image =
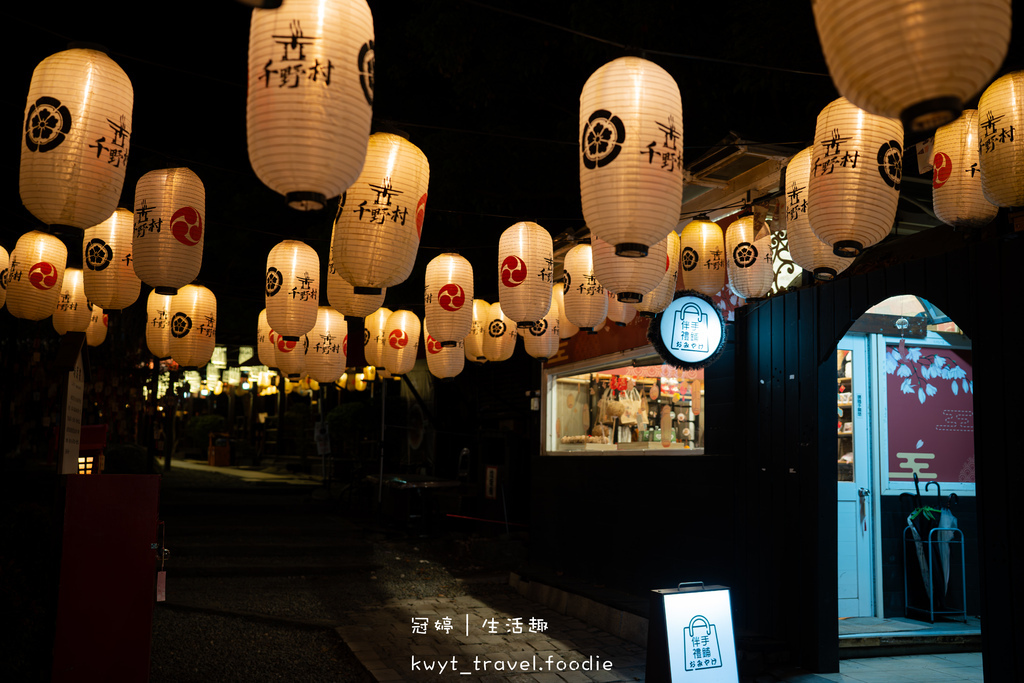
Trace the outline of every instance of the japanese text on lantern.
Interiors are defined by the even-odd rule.
[[[304,36],[299,20],[292,20],[289,35],[274,35],[273,39],[282,49],[280,64],[275,65],[274,59],[269,59],[264,66],[263,73],[258,79],[265,81],[265,87],[270,87],[272,80],[280,88],[297,88],[304,80],[310,82],[319,82],[326,86],[330,86],[333,64],[329,59],[324,63],[315,57],[310,64],[305,54],[305,48],[313,44],[319,38]]]
[[[106,136],[102,136],[97,139],[94,145],[88,145],[92,149],[96,149],[96,158],[101,158],[105,153],[107,157],[107,163],[117,167],[127,163],[128,153],[127,144],[130,134],[127,128],[126,116],[122,115],[119,122],[106,119],[108,124],[112,130],[111,139],[108,143]]]
[[[850,140],[850,138],[841,136],[838,128],[832,130],[831,139],[819,141],[824,148],[823,156],[816,158],[811,170],[813,176],[822,176],[832,173],[837,166],[855,168],[859,157],[859,151],[842,150],[842,145]]]
[[[1006,127],[1000,126],[1000,122],[1006,117],[1003,113],[995,117],[990,110],[983,121],[979,122],[980,134],[980,153],[986,153],[994,151],[997,145],[1007,142],[1013,142],[1015,130],[1013,125]]]
[[[660,148],[657,140],[652,141],[641,150],[641,154],[646,154],[650,164],[654,164],[655,157],[659,158],[661,168],[671,172],[682,168],[682,156],[677,144],[680,138],[680,133],[676,128],[673,116],[669,116],[668,123],[655,122],[664,137]]]

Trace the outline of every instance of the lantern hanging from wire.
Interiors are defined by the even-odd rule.
[[[634,304],[622,302],[618,300],[617,296],[606,289],[606,293],[608,300],[608,311],[607,318],[612,322],[618,326],[625,326],[636,317],[638,311]]]
[[[257,357],[261,365],[269,367],[276,367],[275,348],[274,342],[271,338],[272,330],[266,320],[266,310],[264,307],[259,314],[257,324]]]
[[[519,222],[508,228],[500,236],[498,248],[498,278],[499,300],[506,315],[520,327],[530,327],[543,318],[549,309],[554,266],[553,243],[549,231],[534,222]]]
[[[347,362],[345,344],[347,337],[347,323],[344,316],[330,306],[319,306],[316,324],[307,336],[309,341],[305,369],[311,378],[319,382],[335,382],[345,371]]]
[[[386,293],[386,287],[376,294],[357,294],[353,285],[343,278],[335,267],[333,253],[333,238],[329,251],[329,262],[327,272],[327,300],[334,309],[347,317],[355,317],[364,318],[372,313],[382,306]]]
[[[996,217],[999,209],[985,197],[979,165],[979,115],[977,110],[967,108],[955,121],[939,128],[935,133],[933,147],[933,165],[932,202],[936,217],[949,225],[966,228],[974,228],[986,225]]]
[[[84,289],[83,272],[78,268],[66,268],[64,276],[60,296],[57,306],[52,316],[52,320],[55,330],[61,335],[71,332],[85,332],[89,326],[90,320],[90,305]]]
[[[171,358],[182,367],[202,367],[210,363],[216,343],[217,305],[215,294],[203,285],[186,285],[170,300],[170,332],[169,349]]]
[[[291,342],[310,331],[316,323],[318,311],[319,281],[320,269],[318,255],[312,247],[298,240],[284,240],[272,248],[268,256],[265,285],[265,297],[268,325]]]
[[[170,317],[171,295],[159,295],[155,290],[151,290],[147,299],[147,315],[145,337],[148,350],[158,359],[163,359],[170,356],[169,344],[170,336]]]
[[[30,320],[41,320],[52,315],[59,300],[67,259],[67,248],[58,237],[39,231],[30,231],[19,238],[11,255],[6,282],[7,288],[7,308],[14,317]]]
[[[489,320],[491,303],[481,299],[474,299],[472,308],[473,314],[470,332],[464,339],[465,345],[465,357],[472,362],[486,362],[487,358],[484,351],[484,341]]]
[[[680,231],[680,250],[679,265],[681,272],[681,289],[697,291],[707,296],[714,296],[726,285],[727,259],[725,248],[724,232],[718,224],[710,220],[706,214],[702,214],[687,223]]]
[[[607,315],[607,298],[600,283],[594,273],[592,246],[586,243],[576,245],[567,252],[564,262],[564,307],[565,317],[582,331],[592,332],[603,323]]]
[[[253,9],[250,23],[246,115],[249,162],[262,182],[285,198],[290,207],[300,210],[320,210],[327,200],[344,192],[355,180],[364,164],[371,124],[374,83],[374,31],[372,14],[365,0],[291,0],[276,9]]]
[[[440,341],[433,337],[425,319],[423,331],[424,335],[425,353],[429,372],[434,376],[440,379],[450,379],[461,373],[464,368],[466,359],[465,355],[464,340],[461,339],[451,346],[443,346]]]
[[[380,289],[399,284],[407,279],[414,266],[424,220],[429,177],[429,164],[421,150],[403,137],[388,133],[376,133],[370,137],[365,164],[357,180],[343,195],[335,221],[333,240],[334,263],[336,270],[362,294],[376,293]]]
[[[96,347],[102,344],[105,340],[107,336],[109,317],[100,306],[93,305],[90,311],[90,321],[86,331],[86,342],[88,346]]]
[[[133,89],[126,73],[101,50],[74,48],[51,55],[37,65],[31,78],[25,112],[21,150],[20,196],[27,209],[46,225],[84,229],[102,222],[114,212],[122,192],[129,152],[132,121]]]
[[[650,318],[664,310],[675,297],[680,269],[680,235],[674,230],[668,235],[667,250],[669,265],[668,270],[655,289],[645,295],[643,301],[634,305],[640,315],[644,317]]]
[[[932,0],[926,4],[915,0],[890,0],[883,2],[868,0],[816,0],[812,4],[817,30],[830,74],[840,94],[859,107],[875,115],[900,118],[907,129],[917,132],[931,130],[956,118],[966,102],[976,95],[995,74],[1002,64],[1010,42],[1011,0],[990,0],[968,3],[957,0]]]
[[[0,309],[2,309],[6,303],[7,289],[7,280],[10,264],[10,255],[4,247],[0,246]]]
[[[498,362],[508,360],[512,355],[515,349],[518,330],[516,323],[503,312],[500,302],[493,302],[489,308],[488,320],[483,341],[484,355],[489,362]]]
[[[787,210],[786,219],[786,231],[790,254],[793,261],[803,269],[811,272],[815,279],[827,281],[833,279],[853,263],[853,259],[836,255],[831,247],[822,242],[813,231],[808,216],[808,193],[813,147],[807,147],[789,160],[785,172]]]
[[[385,369],[393,376],[403,375],[411,371],[414,367],[420,341],[421,324],[419,319],[413,312],[406,310],[396,310],[388,317],[383,355]]]
[[[554,356],[558,349],[560,340],[559,333],[558,301],[553,296],[548,312],[538,323],[528,329],[522,330],[521,334],[527,354],[544,362]]]
[[[592,238],[592,253],[595,276],[607,292],[611,293],[617,301],[630,304],[640,303],[645,293],[654,289],[663,278],[668,269],[669,261],[667,250],[668,235],[650,248],[646,256],[637,258],[625,258],[616,255],[612,245],[597,237]]]
[[[760,238],[755,237],[754,215],[746,215],[735,220],[726,228],[725,238],[726,250],[729,255],[728,268],[728,283],[733,292],[744,299],[755,299],[764,297],[770,290],[774,279],[774,271],[772,265],[771,240],[770,234],[766,229]]]
[[[385,368],[383,355],[387,332],[387,321],[393,311],[385,307],[381,307],[365,319],[364,336],[364,350],[367,364],[376,368]]]
[[[293,381],[298,380],[307,369],[306,365],[309,348],[309,335],[302,335],[297,339],[293,340],[287,339],[275,332],[271,332],[271,338],[274,344],[274,364],[285,377]]]
[[[426,266],[424,296],[424,325],[429,324],[434,339],[446,347],[454,346],[468,335],[472,329],[474,284],[472,266],[464,257],[453,253],[444,253],[432,259]]]
[[[563,274],[562,280],[554,284],[552,288],[552,297],[558,308],[559,330],[559,339],[568,339],[580,331],[579,327],[566,318],[564,303],[565,279]]]
[[[142,176],[137,183],[134,204],[134,229],[131,250],[135,271],[142,281],[153,287],[161,294],[173,294],[197,278],[201,268],[206,229],[205,190],[203,183],[189,168],[180,167],[150,171]]]
[[[858,108],[844,98],[839,98],[825,107],[817,118],[809,186],[808,217],[814,233],[838,255],[853,258],[888,235],[894,224],[901,183],[903,159],[903,131],[899,120],[875,115]]]
[[[683,113],[679,88],[669,73],[652,62],[636,57],[622,57],[605,64],[594,72],[585,83],[580,99],[580,177],[582,210],[592,235],[612,244],[619,256],[636,257],[645,255],[649,247],[661,241],[676,225],[683,192]]]
[[[1024,138],[1021,134],[1024,125],[1024,71],[1015,71],[997,78],[982,94],[979,101],[979,165],[985,197],[993,204],[1000,207],[1016,207],[1024,205]]]
[[[106,310],[122,310],[137,301],[142,282],[134,270],[132,249],[133,239],[133,213],[120,207],[105,220],[97,225],[85,229],[82,242],[82,254],[84,283],[85,291],[90,301]]]

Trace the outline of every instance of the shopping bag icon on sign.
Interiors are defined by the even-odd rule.
[[[681,350],[701,352],[707,352],[709,345],[708,315],[702,311],[695,303],[688,302],[676,313],[674,322],[671,346],[673,350]]]
[[[683,629],[685,670],[690,671],[723,667],[716,628],[707,618],[701,615],[696,615],[691,620],[688,626]]]

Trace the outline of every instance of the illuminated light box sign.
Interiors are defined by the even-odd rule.
[[[706,586],[698,584],[680,584],[677,588],[652,590],[647,655],[646,678],[647,683],[738,683],[739,677],[729,589],[722,586]]]
[[[654,317],[648,328],[648,338],[659,354],[667,363],[679,368],[692,369],[704,368],[714,362],[723,350],[726,337],[724,319],[709,297],[694,291],[679,291],[666,309]]]

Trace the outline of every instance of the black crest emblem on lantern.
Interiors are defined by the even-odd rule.
[[[879,167],[879,173],[885,183],[895,190],[899,192],[901,182],[903,155],[903,151],[901,143],[895,140],[891,140],[883,144],[878,151],[877,159]]]
[[[699,256],[696,250],[688,246],[681,251],[681,264],[684,271],[692,271],[697,265],[699,260]]]
[[[756,262],[758,255],[758,250],[754,245],[748,242],[742,242],[737,244],[733,251],[733,260],[736,265],[741,268],[746,268],[751,266]]]
[[[489,335],[493,338],[501,337],[506,332],[506,326],[503,320],[499,319],[495,319],[489,324],[488,331]]]
[[[27,113],[25,123],[25,142],[30,151],[37,152],[47,152],[59,146],[66,138],[72,124],[72,119],[69,109],[56,99],[51,97],[40,97],[32,104]]]
[[[101,271],[107,268],[113,259],[113,255],[111,247],[99,238],[94,238],[87,243],[85,250],[85,263],[90,270],[97,271]]]
[[[571,277],[569,272],[565,270],[563,280],[563,294],[568,292],[570,288],[571,284]]]
[[[625,129],[621,119],[607,110],[600,109],[591,114],[583,131],[581,141],[581,149],[584,166],[589,169],[606,166],[618,156],[625,141]]]
[[[358,57],[358,62],[357,67],[360,74],[360,82],[365,97],[369,105],[373,106],[375,57],[374,54],[374,41],[370,40],[361,47]]]
[[[7,290],[7,284],[9,269],[5,269],[0,272],[0,289]]]
[[[365,347],[369,342],[370,337],[369,334],[369,330],[364,327],[363,338],[363,343]]]
[[[545,333],[548,328],[548,323],[546,319],[541,319],[533,324],[529,329],[530,333],[534,336],[541,337]]]
[[[182,312],[176,312],[172,318],[170,330],[173,337],[180,338],[187,336],[192,326],[192,322],[189,316]]]
[[[275,267],[269,267],[266,276],[266,296],[271,297],[277,294],[281,289],[283,282],[283,274]]]

